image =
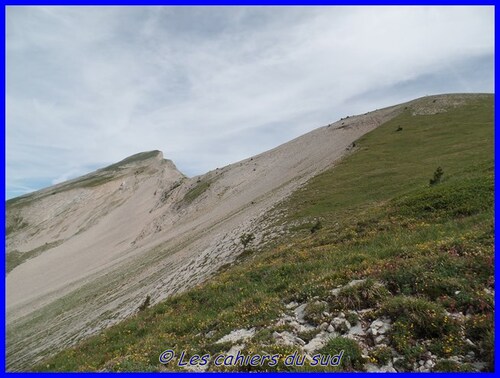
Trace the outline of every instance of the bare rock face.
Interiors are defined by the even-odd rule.
[[[251,338],[254,336],[255,332],[255,328],[250,328],[252,329],[243,329],[235,330],[221,338],[215,343],[224,343],[229,342],[233,343],[246,340]]]

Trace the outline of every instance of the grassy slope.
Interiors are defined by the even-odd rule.
[[[493,285],[493,97],[443,114],[412,117],[409,111],[357,141],[359,150],[345,159],[334,169],[319,175],[287,202],[289,221],[298,220],[306,225],[297,229],[296,237],[258,255],[250,255],[212,280],[185,293],[167,300],[39,364],[33,370],[111,370],[116,371],[165,369],[158,363],[158,356],[164,349],[185,350],[190,354],[226,352],[230,346],[213,342],[232,330],[244,327],[257,327],[258,333],[242,352],[289,353],[290,349],[270,345],[272,331],[279,328],[263,328],[273,323],[290,300],[304,301],[316,296],[329,300],[328,291],[355,278],[370,278],[383,281],[392,294],[376,299],[374,316],[384,314],[392,317],[395,322],[390,338],[392,346],[403,356],[402,368],[410,366],[426,349],[442,357],[468,352],[462,340],[464,334],[476,344],[475,352],[481,360],[493,363],[492,298],[482,290]],[[330,302],[330,310],[363,307],[363,295],[353,292],[347,300]],[[442,313],[445,308],[449,311],[467,311],[473,315],[464,323],[453,322]],[[341,347],[358,358],[355,346],[342,344],[345,340],[335,340],[323,352]],[[442,183],[429,188],[429,179],[439,165],[445,170]],[[440,364],[439,370],[465,370],[469,367],[450,364]],[[313,235],[309,230],[315,219],[320,219],[323,227]],[[342,367],[347,370],[361,366],[353,363]],[[291,369],[280,365],[275,370]],[[404,130],[395,132],[399,125]]]

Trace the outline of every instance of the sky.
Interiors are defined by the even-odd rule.
[[[6,7],[6,198],[16,197],[90,172],[142,151],[159,150],[187,176],[195,176],[268,150],[316,128],[350,115],[359,114],[427,95],[460,92],[494,92],[494,7],[129,7]]]

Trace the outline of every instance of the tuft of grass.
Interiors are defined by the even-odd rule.
[[[193,201],[201,195],[210,187],[211,183],[211,181],[202,181],[195,186],[186,193],[184,197],[184,202],[188,204],[192,203]]]
[[[366,281],[356,285],[343,288],[336,296],[332,296],[330,300],[333,308],[340,310],[360,310],[369,308],[378,307],[379,305],[389,294],[388,290],[382,285],[376,282],[372,279],[367,279]]]

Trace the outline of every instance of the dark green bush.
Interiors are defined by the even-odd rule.
[[[433,177],[434,178],[430,179],[429,184],[432,186],[438,184],[441,180],[442,177],[444,173],[441,167],[438,167],[434,173]]]
[[[320,220],[317,220],[311,228],[310,230],[311,234],[313,234],[320,230],[322,228],[322,224]]]

